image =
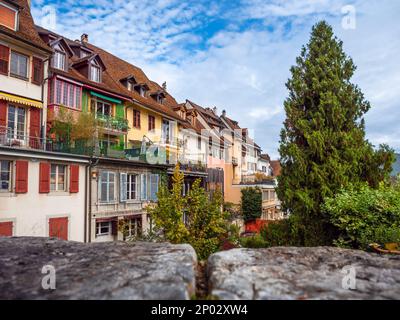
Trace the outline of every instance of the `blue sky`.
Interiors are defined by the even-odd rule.
[[[387,143],[400,152],[400,57],[400,25],[398,21],[400,13],[400,1],[394,0],[227,0],[218,1],[144,0],[32,0],[32,10],[36,23],[50,28],[72,39],[78,39],[83,32],[89,34],[89,41],[142,68],[151,79],[160,83],[167,82],[169,92],[180,102],[188,98],[204,106],[217,107],[220,113],[225,108],[228,116],[239,121],[242,127],[248,127],[261,147],[274,158],[278,157],[279,134],[284,118],[283,102],[287,94],[285,83],[290,75],[289,70],[300,52],[301,46],[307,43],[312,25],[323,18],[332,25],[337,36],[344,41],[345,51],[351,56],[358,67],[353,81],[359,85],[372,106],[366,117],[367,137],[373,144]],[[353,5],[356,11],[356,29],[346,29],[342,27],[342,20],[347,17],[341,12],[345,5]],[[49,24],[48,14],[50,6],[56,13],[56,25]]]

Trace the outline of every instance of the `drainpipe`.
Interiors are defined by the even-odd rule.
[[[44,86],[47,81],[52,77],[52,74],[48,72],[48,76],[45,78],[43,80],[41,84],[41,99],[44,105]],[[42,111],[41,127],[42,129],[42,141],[46,142],[45,141],[46,137],[46,129],[47,117],[46,119],[46,123],[44,124],[43,125],[43,120],[44,116]],[[45,63],[50,61],[50,56],[43,61],[43,65],[44,67]],[[44,143],[44,149],[46,149],[46,143]],[[47,104],[46,106],[46,112],[47,110]],[[48,102],[47,100],[46,102]],[[48,67],[49,69],[49,66]],[[44,111],[44,108],[43,109]]]
[[[89,179],[88,188],[86,185],[85,192],[89,192],[87,196],[86,194],[85,201],[88,201],[88,206],[86,202],[85,211],[85,243],[86,241],[86,236],[89,243],[91,242],[92,220],[92,168],[96,166],[97,166],[98,162],[99,162],[99,158],[96,158],[94,162],[93,161],[93,157],[90,158],[90,163],[91,164],[87,165],[87,169],[89,169]],[[86,235],[87,226],[87,222],[88,224],[88,235]]]

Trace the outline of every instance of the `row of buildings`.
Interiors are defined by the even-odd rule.
[[[185,177],[183,192],[188,192],[193,182],[200,177],[204,187],[211,191],[221,187],[226,202],[240,203],[240,189],[249,185],[257,185],[263,188],[264,219],[273,220],[281,217],[274,189],[275,183],[273,177],[279,174],[279,162],[271,160],[251,138],[247,129],[241,127],[223,111],[218,115],[216,108],[205,108],[189,100],[179,104],[168,92],[166,84],[160,85],[150,80],[141,69],[91,44],[86,33],[78,40],[71,40],[34,24],[28,0],[0,0],[0,236],[53,236],[65,239],[86,242],[115,240],[140,233],[148,227],[149,219],[145,207],[156,200],[160,176],[172,174],[175,163],[179,163]],[[121,232],[121,221],[126,229]]]

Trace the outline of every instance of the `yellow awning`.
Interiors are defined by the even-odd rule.
[[[10,94],[0,92],[0,99],[16,103],[25,105],[39,108],[43,108],[43,103],[38,101],[26,98],[24,98]]]

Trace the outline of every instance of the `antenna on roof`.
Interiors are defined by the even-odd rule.
[[[162,88],[166,91],[167,89],[167,85],[166,81],[162,84]]]

